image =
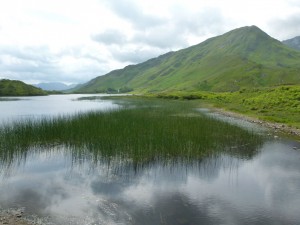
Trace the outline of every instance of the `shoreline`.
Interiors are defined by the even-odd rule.
[[[240,119],[248,122],[260,125],[260,126],[268,128],[275,132],[275,133],[280,132],[286,135],[290,135],[295,137],[299,139],[300,137],[300,129],[295,128],[293,127],[289,127],[288,125],[281,123],[270,122],[246,115],[239,113],[231,111],[229,111],[223,108],[215,108],[213,107],[209,109],[213,110],[212,111],[225,116],[232,118]]]
[[[32,223],[23,218],[23,211],[15,210],[5,210],[0,212],[0,225],[32,225],[35,223]]]
[[[45,224],[41,222],[41,220],[34,216],[32,216],[32,219],[27,219],[23,209],[11,209],[13,208],[7,209],[1,209],[0,207],[0,225],[41,225]]]

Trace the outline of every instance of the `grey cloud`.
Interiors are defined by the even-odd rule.
[[[134,64],[143,62],[151,58],[156,57],[159,55],[164,53],[165,52],[160,49],[156,48],[148,49],[143,49],[143,48],[138,46],[132,49],[125,49],[115,48],[111,50],[111,53],[113,57],[117,60],[121,62],[125,62],[134,63]]]
[[[22,49],[11,47],[1,47],[0,60],[0,75],[7,75],[11,76],[16,79],[20,79],[24,76],[32,75],[40,73],[45,73],[46,71],[49,73],[58,72],[55,69],[53,59],[49,54],[47,57],[47,50],[42,47],[34,48],[26,48]],[[32,78],[36,76],[30,77]]]
[[[299,27],[300,21],[300,14],[294,14],[289,17],[284,19],[278,19],[272,20],[269,24],[269,25],[271,28],[271,33],[275,34],[274,36],[278,37],[283,40],[286,39],[293,38],[300,35],[300,25]]]
[[[135,42],[153,47],[159,48],[162,49],[169,49],[186,47],[187,43],[184,32],[181,32],[180,29],[173,26],[168,27],[168,26],[164,27],[159,27],[149,30],[146,32],[138,32],[133,39],[133,42]]]
[[[221,10],[217,8],[208,7],[203,9],[200,13],[191,14],[183,9],[182,8],[178,9],[178,8],[173,9],[173,13],[174,17],[173,19],[175,22],[179,30],[184,31],[189,34],[200,35],[200,36],[212,33],[216,33],[216,34],[224,32],[226,30],[226,26],[232,22],[223,17]]]
[[[169,49],[188,46],[186,40],[183,34],[180,34],[180,30],[173,26],[161,26],[157,27],[143,31],[136,30],[135,35],[131,39],[127,38],[124,34],[117,30],[108,30],[102,33],[100,33],[91,37],[92,40],[98,43],[108,45],[117,45],[121,47],[132,45],[138,45],[142,44],[142,45],[156,48],[165,49]]]
[[[188,46],[187,37],[191,35],[198,36],[206,35],[212,33],[218,34],[224,32],[227,28],[231,21],[225,20],[220,10],[215,8],[207,8],[203,9],[200,13],[190,14],[183,9],[179,8],[172,10],[172,17],[164,24],[160,26],[155,27],[146,31],[142,31],[137,33],[133,40],[142,43],[160,48],[166,49],[179,48],[183,48]]]
[[[5,55],[17,58],[21,60],[32,61],[37,62],[35,61],[42,62],[48,62],[50,59],[51,61],[51,55],[48,54],[49,50],[48,47],[44,46],[34,47],[28,47],[20,48],[12,46],[0,46],[0,54],[1,56]]]
[[[43,82],[51,81],[52,82],[56,81],[65,82],[76,82],[81,83],[100,75],[101,73],[105,73],[105,65],[105,61],[95,55],[83,50],[79,48],[73,48],[65,49],[55,55],[46,47],[42,46],[38,47],[30,47],[20,48],[12,46],[0,46],[0,75],[4,78],[21,80],[25,81],[30,80],[37,80]],[[87,67],[82,66],[75,70],[72,68],[63,68],[59,65],[61,58],[69,56],[78,59],[82,59],[90,62]],[[70,72],[67,70],[70,69]]]
[[[204,8],[201,12],[192,14],[181,6],[176,6],[171,11],[171,17],[165,20],[155,24],[155,26],[147,26],[147,23],[144,24],[143,28],[135,27],[135,33],[131,39],[126,38],[120,31],[114,30],[108,30],[103,33],[93,36],[92,39],[100,43],[121,45],[130,44],[138,44],[151,47],[159,48],[165,51],[183,48],[188,46],[187,38],[191,35],[198,36],[206,35],[211,33],[216,34],[222,33],[228,29],[228,27],[232,21],[227,20],[224,18],[220,9],[214,8]],[[139,15],[137,7],[134,5],[128,4],[132,2],[127,0],[120,3],[121,4],[117,4],[113,0],[111,4],[123,17],[130,18],[132,23],[144,23],[145,21],[139,17],[145,16],[143,15]],[[123,5],[130,5],[126,7]]]
[[[68,48],[63,49],[58,53],[54,56],[58,57],[62,57],[66,55],[68,55],[72,56],[76,58],[82,58],[89,59],[95,61],[99,63],[106,63],[106,60],[100,56],[96,54],[91,53],[89,50],[85,50],[81,47],[71,47],[73,48],[68,47]]]
[[[111,53],[115,60],[122,62],[127,62],[138,63],[167,52],[176,50],[187,47],[189,46],[188,39],[191,36],[207,36],[222,33],[228,29],[233,22],[225,19],[220,9],[209,7],[211,8],[204,8],[199,12],[191,14],[189,10],[180,4],[170,10],[171,16],[163,20],[153,17],[155,16],[145,15],[132,0],[125,0],[119,1],[113,0],[108,2],[109,5],[117,15],[128,20],[133,24],[134,32],[131,38],[126,37],[125,34],[117,30],[108,30],[102,33],[92,36],[91,39],[101,44],[109,45]]]
[[[81,83],[86,82],[91,79],[103,74],[107,73],[107,70],[103,70],[101,67],[97,67],[95,66],[93,67],[89,67],[89,69],[81,69],[71,73],[68,73],[58,68],[50,68],[52,69],[41,68],[35,71],[29,70],[31,71],[25,71],[24,68],[20,67],[20,72],[16,71],[18,70],[12,71],[7,70],[3,72],[1,71],[0,70],[1,78],[10,79],[21,80],[25,82],[30,83],[33,81],[44,82],[58,82],[77,83]]]
[[[108,44],[106,45],[115,44],[122,44],[126,43],[127,39],[125,35],[119,31],[117,30],[108,30],[106,31],[92,36],[91,39],[99,43]]]
[[[127,20],[132,23],[135,27],[139,28],[146,28],[156,26],[161,24],[165,22],[161,19],[155,16],[145,14],[136,4],[134,1],[130,0],[109,0],[111,1],[107,1],[111,9],[120,17]]]

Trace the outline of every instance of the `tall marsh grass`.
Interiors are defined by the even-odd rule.
[[[101,158],[118,157],[140,163],[144,163],[155,160],[181,160],[198,159],[221,151],[225,151],[245,157],[250,157],[262,141],[262,137],[238,127],[205,116],[192,110],[186,103],[164,101],[138,105],[107,112],[93,112],[75,115],[24,121],[0,127],[0,160],[8,162],[32,149],[50,149],[54,146],[62,145],[70,149],[76,159],[86,154],[91,155],[95,161]]]

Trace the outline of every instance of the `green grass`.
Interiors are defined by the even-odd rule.
[[[225,152],[247,158],[252,156],[262,142],[262,137],[238,127],[206,117],[192,109],[190,103],[186,102],[160,101],[141,101],[136,100],[134,106],[109,112],[94,112],[72,116],[64,116],[50,119],[32,120],[6,125],[0,129],[0,160],[4,163],[8,164],[26,154],[33,149],[50,149],[54,146],[65,146],[73,154],[74,158],[90,156],[96,161],[102,158],[109,159],[113,157],[119,157],[140,164],[152,162],[157,160],[170,161],[198,160],[204,157],[218,153]]]
[[[283,86],[279,87],[269,88],[262,89],[242,90],[238,92],[230,93],[225,93],[219,96],[219,99],[215,98],[213,101],[215,105],[234,111],[257,117],[261,119],[273,122],[282,123],[298,128],[300,128],[300,86]]]
[[[47,92],[39,88],[37,88],[31,85],[28,85],[20,81],[15,80],[11,80],[3,79],[1,80],[0,81],[0,96],[30,96],[47,95]]]
[[[201,104],[205,103],[211,106],[219,108],[223,108],[227,110],[236,112],[267,121],[281,123],[288,125],[292,127],[300,128],[300,86],[296,85],[287,85],[285,86],[272,87],[266,88],[244,89],[234,92],[226,92],[222,93],[210,92],[167,92],[159,94],[147,95],[149,96],[167,99],[196,100],[202,100]]]

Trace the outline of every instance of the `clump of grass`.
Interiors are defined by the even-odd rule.
[[[255,134],[224,122],[218,121],[200,114],[191,110],[186,103],[170,102],[166,101],[149,104],[150,100],[147,104],[141,104],[135,107],[124,108],[108,112],[92,112],[84,114],[78,114],[75,116],[62,116],[49,119],[31,120],[15,123],[9,126],[7,125],[0,129],[0,145],[1,149],[0,156],[0,160],[8,161],[16,155],[25,154],[29,149],[36,148],[48,148],[52,146],[61,145],[65,146],[71,151],[75,158],[86,154],[91,155],[95,161],[100,158],[105,158],[118,157],[131,160],[138,163],[143,163],[155,160],[193,160],[202,158],[220,151],[228,151],[232,153],[238,149],[238,155],[245,157],[251,157],[261,142],[262,138]]]
[[[300,128],[300,119],[299,115],[300,109],[300,85],[287,85],[283,86],[260,89],[243,89],[237,92],[229,93],[219,93],[212,97],[207,101],[214,104],[218,107],[223,107],[233,111],[246,114],[257,117],[266,121],[283,123],[293,127]]]

